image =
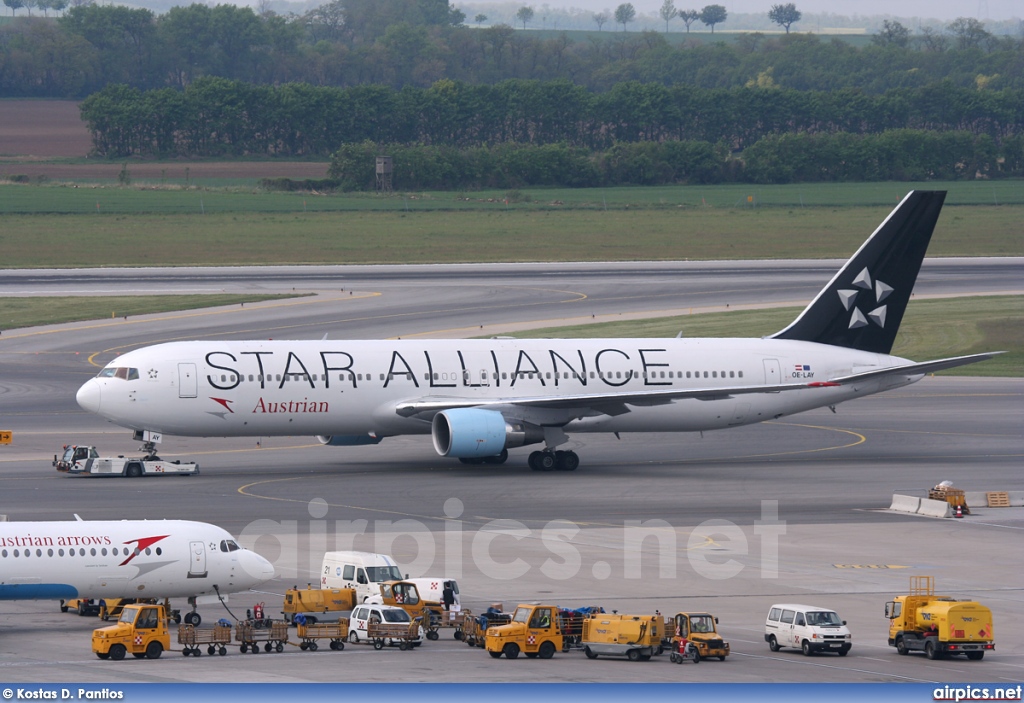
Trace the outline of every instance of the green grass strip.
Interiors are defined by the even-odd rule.
[[[574,261],[689,260],[848,258],[890,212],[888,205],[810,208],[598,210],[531,209],[404,212],[182,214],[88,215],[5,215],[0,238],[4,268],[49,268],[119,266],[253,265]],[[943,209],[928,256],[1024,256],[1024,239],[1021,235],[1024,205],[1006,206],[950,206]]]

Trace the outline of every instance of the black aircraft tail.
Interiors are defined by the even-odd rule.
[[[770,338],[807,341],[885,354],[890,353],[946,195],[945,191],[911,191],[794,322]]]

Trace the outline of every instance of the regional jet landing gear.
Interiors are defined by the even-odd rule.
[[[528,463],[531,469],[535,471],[550,471],[554,470],[573,471],[578,468],[580,461],[578,455],[572,451],[560,451],[545,450],[543,451],[535,451],[530,454],[528,459]]]
[[[202,619],[200,614],[197,611],[197,604],[194,597],[189,597],[188,602],[191,607],[191,611],[185,614],[182,618],[186,624],[197,626],[201,623]]]

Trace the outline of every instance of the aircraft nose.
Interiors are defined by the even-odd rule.
[[[80,387],[76,395],[77,403],[85,410],[94,413],[99,413],[101,404],[101,386],[95,379],[91,379]]]
[[[243,550],[240,555],[240,564],[244,572],[254,580],[254,585],[258,583],[262,583],[275,577],[275,570],[273,565],[269,561],[258,554],[248,550]]]

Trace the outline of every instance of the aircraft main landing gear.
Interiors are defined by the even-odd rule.
[[[554,451],[546,450],[544,451],[535,451],[530,454],[528,459],[528,463],[531,469],[535,471],[550,471],[554,470],[573,471],[578,468],[580,461],[578,455],[572,451]]]

